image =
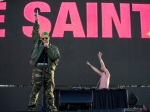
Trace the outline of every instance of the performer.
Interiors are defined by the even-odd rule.
[[[102,59],[102,54],[100,51],[98,54],[98,58],[100,62],[101,66],[101,70],[99,70],[95,67],[92,65],[87,61],[87,65],[88,65],[97,73],[101,76],[100,81],[99,89],[108,89],[109,87],[110,78],[110,74],[104,63]]]
[[[31,57],[30,64],[34,66],[34,68],[32,72],[32,76],[31,85],[32,88],[31,92],[28,106],[28,110],[34,111],[36,109],[38,96],[40,89],[43,83],[46,99],[47,107],[53,112],[57,111],[57,109],[55,105],[54,104],[54,95],[53,93],[55,85],[54,82],[54,72],[59,60],[60,56],[59,49],[55,46],[50,43],[50,37],[48,33],[44,31],[40,37],[39,31],[40,25],[39,27],[38,20],[38,13],[36,13],[35,16],[35,22],[33,27],[32,36],[33,41],[34,45],[34,48],[32,52]],[[43,80],[42,82],[42,77],[44,74]]]

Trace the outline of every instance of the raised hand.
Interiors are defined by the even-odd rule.
[[[90,66],[91,65],[87,60],[87,63],[86,64]]]
[[[38,17],[39,13],[38,15],[38,9],[37,12],[35,14],[35,21],[38,21]]]
[[[99,50],[99,53],[97,54],[100,61],[102,58],[102,54]]]

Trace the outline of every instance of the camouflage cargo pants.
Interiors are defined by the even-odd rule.
[[[52,111],[57,111],[57,109],[55,105],[54,104],[54,95],[53,93],[55,85],[54,82],[54,70],[49,70],[47,66],[43,67],[45,66],[38,66],[34,68],[32,72],[32,76],[31,85],[32,89],[31,92],[28,106],[28,110],[35,110],[35,109],[37,105],[37,101],[39,92],[42,86],[42,83],[44,83],[43,86],[44,84],[44,88],[46,99],[47,107]],[[45,71],[44,74],[45,74],[43,79],[44,79],[42,82],[43,71]]]

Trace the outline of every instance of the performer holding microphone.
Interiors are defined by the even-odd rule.
[[[32,37],[34,45],[34,48],[32,52],[31,57],[30,63],[33,67],[34,66],[32,73],[32,77],[31,84],[32,89],[31,92],[28,106],[28,110],[34,111],[36,109],[38,96],[40,90],[42,86],[43,85],[46,98],[47,107],[49,108],[51,112],[54,112],[58,110],[54,104],[54,95],[53,93],[55,85],[54,80],[54,72],[58,63],[60,56],[59,49],[55,46],[50,43],[50,38],[49,33],[45,32],[42,33],[40,37],[39,29],[40,27],[38,21],[38,11],[35,15],[35,22],[33,26]]]

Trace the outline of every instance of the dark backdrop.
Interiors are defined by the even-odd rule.
[[[104,53],[102,57],[110,72],[111,76],[110,85],[125,85],[129,84],[148,85],[150,77],[149,75],[150,71],[150,67],[149,60],[150,54],[149,50],[150,44],[149,45],[150,38],[141,38],[141,33],[140,16],[139,12],[132,12],[132,3],[147,4],[149,5],[150,1],[146,0],[124,0],[120,1],[106,0],[102,1],[96,0],[84,0],[80,1],[74,0],[69,0],[69,2],[76,2],[84,30],[86,31],[86,2],[94,2],[98,3],[98,38],[74,38],[73,34],[70,30],[65,32],[63,38],[59,38],[51,37],[51,43],[55,45],[59,48],[61,54],[61,58],[58,66],[55,72],[55,81],[56,85],[96,85],[99,79],[99,77],[90,67],[86,65],[86,60],[92,63],[95,67],[100,68],[99,62],[97,58],[97,53],[100,51]],[[31,51],[33,47],[32,39],[23,34],[22,26],[32,26],[33,24],[25,19],[23,13],[25,6],[29,3],[35,1],[25,0],[22,1],[18,0],[5,0],[6,4],[6,10],[0,10],[0,15],[5,15],[5,19],[4,23],[0,23],[0,29],[6,29],[5,37],[0,39],[0,85],[11,84],[30,84],[31,74],[32,67],[29,65],[30,55]],[[102,38],[101,7],[101,3],[114,3],[116,9],[119,14],[119,3],[130,3],[131,23],[131,38],[119,38],[115,25],[113,24],[113,38]],[[67,2],[67,0],[46,0],[42,1],[50,5],[52,12],[46,13],[38,12],[42,15],[46,17],[51,21],[52,25],[52,29],[50,33],[52,35],[53,30],[61,3],[63,2]],[[143,92],[139,89],[140,94],[144,94]],[[142,102],[148,105],[148,101]],[[150,100],[149,96],[147,100]],[[147,23],[150,24],[149,20]],[[69,22],[69,16],[68,19]]]

